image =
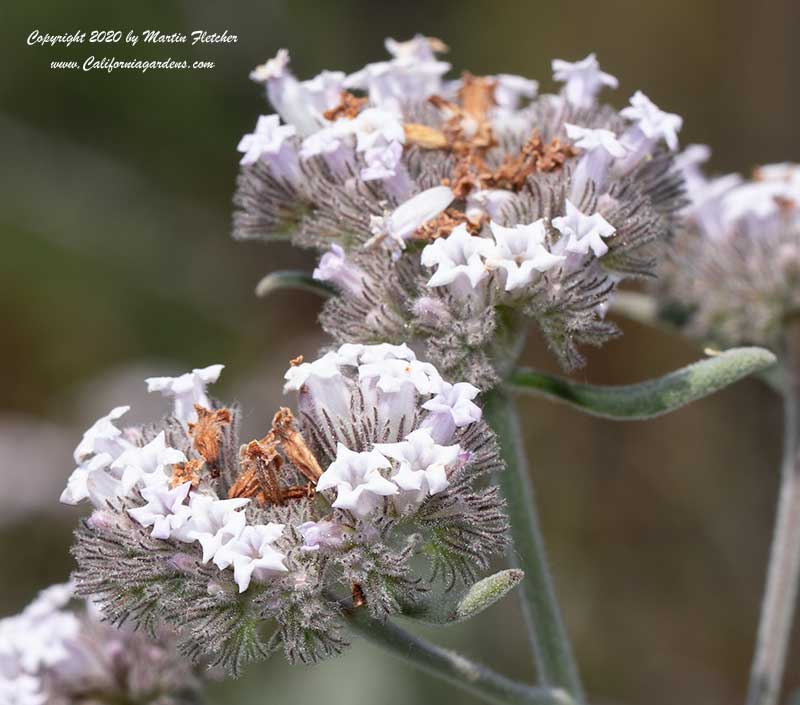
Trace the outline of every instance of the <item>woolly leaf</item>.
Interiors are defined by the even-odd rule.
[[[258,283],[255,292],[258,297],[265,297],[276,291],[283,289],[298,289],[314,293],[325,299],[330,298],[336,294],[335,290],[324,282],[316,280],[306,273],[299,270],[283,270],[268,274]]]
[[[766,349],[754,347],[731,349],[660,377],[637,384],[618,386],[603,386],[582,384],[560,377],[524,368],[514,370],[508,384],[514,391],[539,395],[565,403],[589,414],[616,420],[636,420],[652,418],[668,413],[716,392],[753,373],[771,366],[776,362],[776,357]]]

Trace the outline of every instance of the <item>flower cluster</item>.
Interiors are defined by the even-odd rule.
[[[90,601],[72,611],[66,606],[73,598],[73,585],[53,585],[43,591],[20,614],[0,620],[0,702],[9,705],[71,705],[75,703],[128,702],[146,705],[187,705],[198,702],[201,681],[177,651],[174,638],[162,630],[156,638],[148,638],[129,629],[118,629],[102,623],[96,610]]]
[[[405,346],[347,344],[309,363],[296,358],[286,374],[286,392],[297,392],[297,418],[287,407],[278,411],[266,436],[240,445],[237,426],[238,408],[223,406],[206,396],[206,384],[217,379],[222,366],[199,369],[177,378],[149,379],[148,388],[174,396],[174,412],[156,424],[122,430],[114,425],[126,408],[117,408],[88,429],[75,453],[78,464],[61,498],[69,503],[88,498],[96,508],[77,533],[77,590],[94,598],[111,623],[131,622],[152,630],[165,622],[178,630],[186,652],[237,673],[243,664],[281,645],[290,661],[314,661],[339,652],[347,643],[342,614],[343,601],[367,610],[377,619],[423,604],[437,591],[469,587],[492,557],[504,552],[508,540],[504,505],[496,487],[478,479],[504,467],[494,438],[474,401],[479,390],[468,383],[450,384]]]
[[[667,266],[657,288],[663,315],[687,328],[690,335],[722,345],[743,344],[779,345],[785,320],[800,309],[800,165],[783,163],[755,168],[752,179],[746,180],[735,174],[709,179],[703,175],[700,165],[708,156],[708,148],[696,145],[687,149],[680,161],[685,171],[691,204],[686,210],[686,229],[676,241],[676,255]]]
[[[559,94],[538,94],[538,82],[514,75],[476,76],[465,72],[459,80],[444,79],[451,66],[436,57],[446,47],[440,41],[418,36],[407,42],[386,41],[391,59],[371,64],[351,75],[327,71],[308,81],[293,76],[285,49],[250,75],[263,85],[276,114],[260,117],[254,133],[244,136],[238,148],[243,154],[236,198],[235,237],[272,239],[290,234],[296,244],[317,249],[322,255],[313,277],[330,285],[337,294],[326,303],[321,319],[324,328],[339,342],[425,341],[429,358],[437,360],[445,373],[487,388],[496,382],[509,337],[519,337],[525,317],[536,321],[553,351],[567,368],[582,364],[579,343],[599,344],[617,331],[605,317],[609,297],[622,277],[651,275],[660,243],[667,238],[684,203],[682,174],[673,164],[681,118],[661,110],[639,91],[620,112],[596,100],[600,89],[618,85],[614,77],[601,71],[593,54],[578,62],[553,61],[553,78],[564,85]]]

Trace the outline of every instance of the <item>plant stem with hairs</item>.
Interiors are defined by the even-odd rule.
[[[550,687],[535,687],[515,681],[495,672],[482,664],[474,662],[458,653],[441,647],[419,638],[390,622],[380,623],[371,618],[367,610],[346,605],[344,612],[352,629],[366,638],[409,664],[489,702],[501,705],[574,705],[573,700],[562,690]]]
[[[800,320],[794,319],[785,328],[782,363],[785,369],[784,404],[784,445],[777,513],[766,584],[747,698],[747,705],[774,705],[779,699],[800,580]]]
[[[565,689],[578,702],[583,702],[584,696],[572,650],[560,612],[549,568],[532,485],[528,470],[518,416],[514,402],[502,388],[498,387],[486,396],[485,405],[487,419],[497,436],[508,467],[501,477],[501,485],[508,504],[516,561],[526,574],[520,588],[522,607],[534,653],[539,680],[544,685]]]

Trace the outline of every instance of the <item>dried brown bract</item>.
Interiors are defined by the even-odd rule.
[[[323,113],[323,117],[328,120],[334,121],[340,118],[353,118],[358,115],[368,102],[367,98],[360,98],[348,91],[342,91],[340,95],[340,100],[339,104]]]
[[[317,460],[307,445],[300,432],[296,429],[294,417],[290,409],[283,407],[275,415],[272,422],[272,430],[271,435],[280,440],[281,448],[287,459],[306,479],[315,484],[321,475],[322,470]]]
[[[194,447],[210,467],[215,468],[219,459],[221,434],[223,427],[229,425],[232,420],[231,412],[225,408],[210,410],[196,403],[195,408],[198,418],[196,422],[188,424],[189,433],[192,437]]]
[[[172,475],[170,479],[170,486],[174,488],[186,482],[191,482],[192,489],[198,487],[200,480],[200,471],[205,463],[199,459],[193,459],[183,463],[179,463],[172,466]]]

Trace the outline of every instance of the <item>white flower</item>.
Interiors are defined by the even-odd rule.
[[[298,81],[289,69],[289,55],[287,49],[281,49],[275,57],[252,71],[249,77],[254,81],[266,84],[268,99],[284,122],[294,126],[300,136],[306,136],[321,128],[325,122],[319,107],[319,94],[315,93],[316,85],[308,86]]]
[[[112,423],[129,411],[130,406],[119,406],[111,410],[109,414],[99,419],[83,434],[83,438],[74,451],[74,459],[76,463],[81,463],[94,454],[107,453],[115,458],[131,444],[122,437],[122,431]]]
[[[382,504],[382,497],[396,495],[400,491],[396,485],[381,475],[380,470],[390,468],[390,462],[380,453],[374,450],[366,452],[353,452],[339,442],[335,460],[321,476],[317,484],[317,490],[322,491],[335,488],[338,494],[332,506],[351,511],[356,517],[363,518]]]
[[[236,538],[228,542],[217,551],[214,562],[221,570],[233,564],[234,572],[234,579],[238,586],[240,593],[247,590],[252,580],[262,581],[288,571],[283,562],[286,556],[271,545],[282,535],[284,524],[269,523],[265,525],[256,525],[246,526]]]
[[[454,464],[458,458],[462,448],[457,444],[446,446],[437,444],[428,429],[422,428],[409,433],[403,442],[387,444],[375,444],[375,450],[398,462],[397,469],[391,474],[391,480],[403,491],[396,499],[396,506],[401,510],[410,504],[419,504],[426,496],[440,493],[450,485],[446,468]]]
[[[417,359],[415,354],[411,348],[405,343],[398,345],[386,343],[369,345],[362,345],[356,346],[352,344],[346,344],[340,347],[338,351],[339,355],[345,358],[353,359],[353,353],[357,354],[357,362],[364,363],[370,363],[394,359],[412,361]]]
[[[793,202],[800,202],[800,193],[789,184],[779,181],[749,181],[727,191],[722,199],[721,204],[723,222],[728,228],[744,217],[749,217],[762,221],[766,220],[782,211],[786,203]]]
[[[392,38],[385,38],[384,45],[387,51],[396,59],[403,61],[428,61],[435,60],[435,52],[446,50],[440,40],[434,39],[418,34],[411,39],[404,41],[399,41]]]
[[[342,384],[340,368],[341,361],[340,356],[333,352],[329,352],[311,363],[303,363],[290,367],[283,376],[286,381],[283,392],[296,391],[300,392],[300,408],[306,408],[306,404],[310,403],[317,408],[321,407],[327,409],[329,413],[336,415],[349,413],[351,394],[346,385]]]
[[[342,290],[357,296],[362,292],[366,275],[356,266],[349,263],[343,249],[340,245],[333,243],[330,250],[322,256],[312,275],[315,280],[330,282]]]
[[[108,453],[100,453],[78,467],[74,469],[67,481],[67,485],[60,496],[60,503],[75,505],[85,499],[90,499],[95,506],[101,506],[107,497],[117,496],[117,483],[111,484],[112,479],[106,471],[113,459]]]
[[[272,161],[279,162],[281,156],[286,157],[288,151],[290,159],[295,157],[291,147],[285,144],[286,139],[296,135],[296,129],[290,125],[281,125],[279,116],[275,115],[258,117],[255,131],[242,137],[236,149],[244,154],[239,163],[244,165],[256,163],[263,154],[270,156]]]
[[[202,562],[206,563],[216,556],[221,547],[239,536],[246,524],[245,514],[237,510],[248,504],[249,499],[241,498],[221,500],[214,497],[197,493],[192,493],[189,506],[191,513],[189,521],[172,533],[172,537],[184,542],[199,541],[203,551]]]
[[[611,157],[620,158],[626,156],[626,149],[619,141],[615,133],[610,130],[598,128],[587,128],[565,122],[565,126],[568,137],[575,142],[575,146],[579,147],[587,151],[591,151],[599,148],[605,150]]]
[[[0,697],[3,693],[2,689],[17,684],[21,690],[12,693],[20,696],[19,702],[28,702],[26,698],[35,696],[39,688],[33,681],[26,680],[25,676],[37,676],[40,669],[52,667],[70,657],[68,643],[78,635],[79,625],[77,617],[70,612],[61,609],[72,597],[72,584],[54,586],[41,592],[34,601],[19,614],[0,620],[0,676],[10,680],[0,684]],[[18,701],[0,699],[1,703]]]
[[[565,260],[565,257],[551,254],[544,245],[546,230],[543,218],[529,224],[505,227],[491,221],[490,226],[495,239],[495,247],[487,254],[487,266],[502,269],[506,272],[505,290],[508,291],[525,286],[532,282],[535,272],[544,272],[558,265]]]
[[[23,673],[14,675],[10,677],[6,677],[0,673],[0,704],[5,705],[47,705],[47,695],[42,689],[42,681],[35,676]]]
[[[322,520],[317,522],[305,522],[297,527],[303,537],[304,543],[300,550],[308,552],[317,551],[321,548],[330,548],[335,549],[343,545],[345,532],[344,527],[331,521]]]
[[[442,92],[442,83],[441,78],[450,68],[450,64],[436,60],[434,52],[444,48],[441,44],[418,35],[413,39],[406,42],[398,42],[392,39],[386,39],[386,48],[394,56],[392,60],[369,64],[357,72],[348,76],[345,82],[345,87],[367,90],[371,104],[399,111],[401,104],[410,100],[421,100]]]
[[[634,121],[646,138],[650,140],[657,140],[663,138],[670,150],[676,150],[678,146],[678,139],[677,134],[681,129],[683,120],[680,116],[662,111],[641,91],[637,91],[631,98],[629,107],[624,108],[619,112],[622,116]]]
[[[74,458],[79,465],[71,474],[65,488],[60,497],[62,503],[74,505],[89,497],[96,506],[101,506],[107,497],[114,497],[117,493],[111,477],[105,472],[111,463],[133,445],[123,437],[122,432],[112,423],[130,410],[128,406],[115,407],[108,415],[99,419],[85,432],[81,441],[75,449]]]
[[[416,230],[427,222],[435,218],[451,204],[455,197],[451,189],[446,186],[436,186],[421,192],[404,202],[387,217],[372,216],[371,229],[374,236],[368,244],[390,237],[403,248],[405,240],[412,236]]]
[[[156,377],[145,379],[149,392],[161,391],[162,395],[174,397],[174,416],[184,422],[194,422],[198,419],[193,405],[197,404],[210,409],[211,403],[206,394],[206,386],[217,381],[224,365],[216,364],[207,367],[193,370],[178,377]]]
[[[403,149],[401,143],[394,141],[386,145],[381,145],[367,149],[365,152],[364,157],[367,166],[361,170],[360,174],[362,181],[367,181],[381,179],[387,179],[396,175],[398,168],[402,167],[401,160]]]
[[[280,78],[288,71],[289,57],[288,49],[279,49],[275,57],[260,65],[251,71],[250,75],[250,79],[256,82],[261,83]]]
[[[346,343],[340,346],[336,351],[337,359],[341,365],[357,366],[362,356],[367,348],[378,347],[376,346],[366,346],[362,344]]]
[[[339,376],[339,356],[333,352],[329,352],[310,363],[304,362],[298,365],[294,365],[287,370],[284,376],[285,381],[284,392],[300,390],[304,386],[314,379],[327,380],[333,379]]]
[[[312,79],[302,81],[301,85],[307,94],[311,103],[318,111],[322,113],[336,106],[340,100],[344,88],[345,72],[324,70]]]
[[[571,124],[565,123],[567,134],[570,139],[575,140],[575,145],[585,150],[573,173],[571,189],[569,197],[575,201],[582,202],[591,181],[594,185],[594,193],[601,193],[605,190],[610,168],[615,159],[621,159],[627,156],[628,149],[620,142],[612,131],[604,129],[590,129]]]
[[[474,221],[480,221],[484,215],[492,219],[496,219],[500,216],[505,205],[514,200],[514,192],[502,189],[482,189],[472,191],[467,195],[465,213],[468,219]]]
[[[603,242],[603,238],[611,237],[617,230],[598,213],[588,216],[579,211],[567,198],[566,203],[566,215],[552,219],[552,225],[567,238],[566,251],[573,253],[585,255],[591,249],[595,256],[602,257],[608,250],[608,246]]]
[[[456,428],[460,428],[479,421],[482,416],[482,410],[472,401],[481,391],[476,387],[468,383],[461,383],[451,384],[447,382],[443,382],[437,395],[422,404],[422,408],[429,412],[422,422],[421,427],[429,430],[433,438],[439,443],[447,443],[451,438]]]
[[[325,156],[333,154],[341,150],[346,151],[349,149],[348,143],[351,141],[350,132],[344,129],[341,124],[345,120],[340,120],[315,132],[304,139],[299,153],[301,158],[306,160],[316,156]]]
[[[369,108],[362,111],[349,122],[351,131],[356,137],[356,151],[364,152],[378,146],[385,146],[395,142],[402,145],[405,141],[405,135],[402,123],[394,113],[377,108]]]
[[[125,496],[138,484],[165,484],[167,476],[164,472],[165,466],[187,460],[179,450],[166,447],[163,432],[144,447],[137,447],[123,437],[122,432],[113,425],[112,420],[126,412],[129,407],[118,407],[101,419],[88,431],[75,451],[75,457],[81,464],[73,471],[59,500],[67,504],[75,504],[87,498],[98,508],[104,508],[106,503]]]
[[[391,394],[402,390],[404,384],[412,384],[418,393],[426,395],[434,393],[441,386],[441,379],[434,366],[429,363],[413,360],[387,358],[363,363],[358,368],[359,378],[363,380],[377,380],[375,386],[382,392]]]
[[[582,60],[573,63],[557,59],[552,61],[553,76],[554,80],[565,82],[564,92],[567,100],[577,107],[588,107],[593,104],[596,95],[604,85],[613,88],[618,87],[618,82],[615,77],[600,70],[595,54],[591,53]]]
[[[174,531],[181,528],[189,519],[191,511],[185,500],[191,487],[191,482],[186,482],[172,489],[157,486],[145,487],[142,491],[142,497],[148,502],[140,507],[128,509],[128,513],[141,525],[147,527],[153,526],[151,534],[154,538],[163,539],[168,539]]]
[[[521,98],[531,99],[535,97],[539,86],[538,82],[521,76],[509,74],[499,74],[493,77],[495,82],[493,98],[497,107],[503,110],[514,111],[518,109]]]
[[[473,290],[490,274],[484,264],[483,258],[491,253],[492,243],[487,239],[470,235],[464,223],[455,228],[447,238],[439,238],[424,248],[421,255],[421,263],[428,267],[436,267],[436,271],[426,284],[431,287],[450,285],[455,283],[460,279],[466,279]]]
[[[125,451],[111,464],[111,468],[120,482],[120,490],[123,496],[129,493],[134,486],[141,485],[151,487],[165,486],[171,473],[171,466],[177,463],[186,462],[187,458],[182,452],[166,445],[165,432],[161,431],[152,441],[141,447],[132,447]]]

